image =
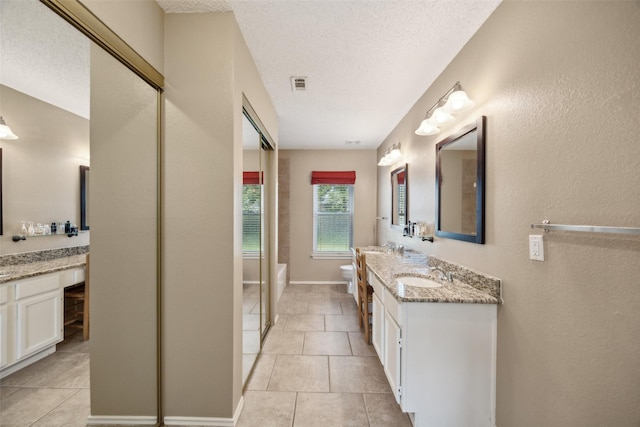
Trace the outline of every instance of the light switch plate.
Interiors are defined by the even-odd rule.
[[[529,235],[529,255],[531,260],[544,261],[544,252],[543,235]]]

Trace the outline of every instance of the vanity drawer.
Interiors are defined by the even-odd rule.
[[[60,288],[59,272],[26,279],[20,280],[15,283],[15,299],[18,300],[43,293],[48,291],[57,290]]]
[[[373,273],[369,272],[369,283],[372,287],[374,291],[378,296],[381,301],[383,301],[383,292],[385,288],[383,284],[381,282]]]
[[[397,323],[400,326],[402,326],[402,304],[396,300],[392,293],[386,289],[384,291],[384,305],[386,310]]]
[[[61,275],[60,283],[62,287],[66,287],[81,283],[85,281],[85,268],[74,268],[76,269],[71,269],[63,271]]]

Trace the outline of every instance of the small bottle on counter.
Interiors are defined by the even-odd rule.
[[[56,222],[52,222],[50,228],[51,233],[49,233],[53,235],[57,234],[57,224]]]

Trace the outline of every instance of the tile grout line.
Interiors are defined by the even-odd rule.
[[[368,409],[366,403],[365,395],[363,392],[361,395],[363,401],[363,405],[365,410],[365,414],[367,418],[367,420],[369,427],[371,427],[371,420]]]
[[[297,411],[297,407],[298,399],[299,392],[295,392],[295,396],[293,412],[291,422],[291,427],[293,427],[295,424],[295,419]]]
[[[32,423],[29,424],[29,426],[33,426],[35,425],[56,409],[61,405],[66,402],[72,397],[79,393],[80,389],[76,389],[76,392],[72,393],[66,398],[59,403]]]
[[[331,380],[331,364],[330,360],[331,356],[327,355],[327,369],[328,379],[329,393],[332,393]]]

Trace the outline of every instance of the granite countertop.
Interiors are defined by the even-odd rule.
[[[403,256],[391,253],[385,253],[367,248],[361,248],[366,254],[366,265],[371,271],[394,296],[399,302],[426,302],[449,303],[467,303],[498,304],[500,300],[490,294],[454,278],[454,283],[443,281],[430,274],[426,260],[426,256],[418,257],[410,254]],[[428,278],[444,285],[438,288],[423,288],[401,285],[394,279],[404,275],[413,275]]]
[[[47,260],[10,265],[0,267],[0,283],[51,273],[74,268],[84,267],[86,263],[86,254],[79,254]]]

